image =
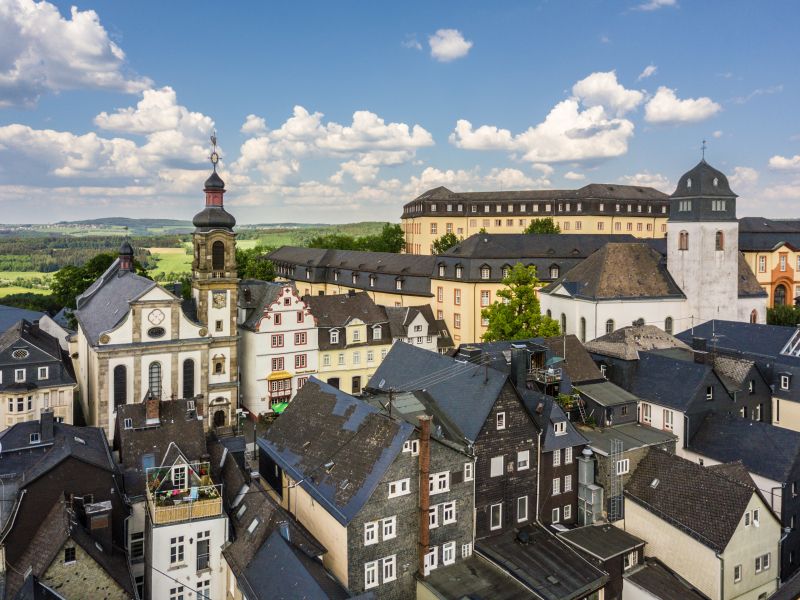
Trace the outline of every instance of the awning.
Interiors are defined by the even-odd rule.
[[[288,379],[292,378],[292,374],[287,371],[283,370],[281,371],[274,371],[267,377],[267,381],[282,380]]]
[[[289,404],[288,402],[282,402],[272,406],[272,411],[277,414],[280,414],[285,411]]]

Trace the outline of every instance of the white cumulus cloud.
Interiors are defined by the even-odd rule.
[[[653,11],[658,10],[662,8],[669,7],[677,7],[678,5],[677,0],[648,0],[634,7],[634,10],[645,11]]]
[[[661,85],[656,93],[647,103],[645,107],[645,120],[651,123],[660,124],[672,124],[698,122],[714,116],[721,110],[722,106],[707,97],[680,99],[676,96],[675,90]]]
[[[564,174],[564,178],[568,180],[580,181],[585,179],[585,175],[584,174],[572,171],[569,171]]]
[[[736,166],[728,177],[730,183],[733,188],[744,189],[750,188],[758,182],[759,174],[757,170],[750,167]]]
[[[644,95],[641,91],[627,89],[618,83],[615,71],[596,72],[577,82],[572,89],[574,95],[581,100],[586,107],[601,106],[620,116],[636,108],[644,100]]]
[[[266,122],[264,118],[252,114],[248,114],[244,123],[240,129],[240,132],[246,135],[256,135],[264,133],[267,131]]]
[[[651,187],[663,191],[667,191],[671,187],[669,179],[663,175],[658,173],[651,173],[648,171],[644,171],[633,175],[623,176],[619,178],[619,181],[627,185],[647,187]]]
[[[133,93],[141,91],[152,85],[148,79],[125,74],[125,53],[118,45],[111,41],[96,12],[92,10],[81,11],[73,5],[68,19],[63,17],[56,6],[48,2],[35,2],[31,0],[6,0],[0,3],[0,107],[17,105],[32,106],[43,93],[77,89],[103,89]]]
[[[455,29],[440,29],[428,38],[432,57],[441,62],[449,62],[466,56],[474,43],[465,39],[460,31]]]
[[[769,160],[769,165],[770,169],[788,171],[800,170],[800,154],[790,157],[786,157],[779,155],[772,156]]]

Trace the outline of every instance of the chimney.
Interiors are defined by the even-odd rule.
[[[518,345],[512,345],[511,352],[511,369],[510,376],[514,384],[518,387],[524,386],[527,379],[527,374],[531,364],[531,351],[526,347]]]
[[[429,550],[430,537],[429,524],[429,509],[430,505],[429,492],[430,458],[430,427],[431,417],[427,415],[419,416],[420,434],[419,465],[420,476],[419,485],[419,539],[418,574],[420,578],[425,579],[425,557]]]
[[[110,499],[105,501],[84,505],[85,521],[85,526],[93,540],[101,546],[104,552],[110,555],[112,551],[112,529],[111,525],[112,517],[112,507]]]
[[[160,400],[156,398],[148,391],[145,401],[146,424],[151,425],[160,423]]]
[[[40,438],[42,443],[46,443],[52,441],[54,436],[54,416],[52,408],[41,411],[40,419]]]
[[[703,352],[707,352],[707,339],[702,337],[692,337],[691,344],[692,349]]]

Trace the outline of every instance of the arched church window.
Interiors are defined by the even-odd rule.
[[[183,398],[191,398],[195,397],[194,388],[195,368],[194,359],[185,359],[183,363]]]
[[[606,321],[605,328],[605,333],[608,334],[613,332],[614,330],[615,324],[613,319],[609,319]]]
[[[757,312],[754,308],[751,312],[750,317],[750,323],[754,324],[758,322],[758,314]]]
[[[223,242],[219,241],[215,241],[212,246],[212,270],[224,270],[225,266],[225,246]]]
[[[127,404],[127,370],[125,365],[117,365],[114,369],[113,373],[114,391],[114,396],[113,394],[115,410],[119,406]]]
[[[162,382],[161,377],[161,362],[152,362],[149,367],[149,390],[153,397],[160,399],[162,390],[161,385]]]
[[[679,234],[679,250],[688,250],[689,240],[689,233],[686,231],[681,231]]]
[[[665,320],[664,331],[669,334],[673,334],[673,318],[668,316]]]
[[[716,232],[715,241],[715,246],[717,251],[721,251],[724,250],[724,234],[721,230]]]

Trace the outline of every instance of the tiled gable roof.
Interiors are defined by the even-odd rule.
[[[652,513],[718,553],[723,552],[730,542],[755,491],[755,486],[747,485],[697,464],[658,449],[651,448],[639,464],[628,482],[625,492],[626,498],[642,506]]]
[[[307,296],[303,298],[316,320],[319,327],[344,327],[353,319],[359,319],[368,325],[386,323],[388,319],[383,308],[377,305],[365,291],[353,294],[344,294],[317,296]]]
[[[368,501],[386,471],[393,462],[414,429],[410,424],[383,415],[378,409],[331,386],[311,377],[281,416],[258,442],[262,452],[266,452],[285,472],[327,509],[330,514],[342,524],[348,524]]]
[[[607,356],[619,358],[626,360],[634,360],[638,358],[640,351],[673,348],[690,349],[688,345],[654,325],[643,325],[639,326],[629,326],[623,327],[586,343],[585,348],[590,352]]]

